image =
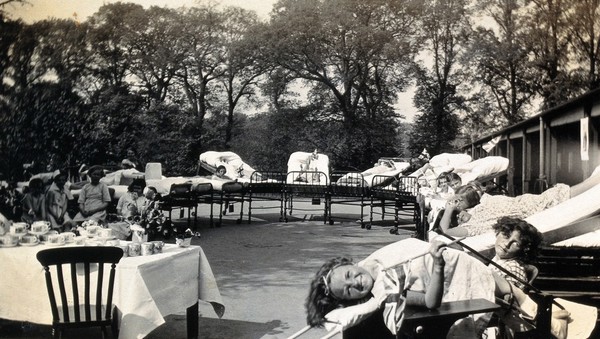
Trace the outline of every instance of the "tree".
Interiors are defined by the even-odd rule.
[[[152,6],[126,36],[127,44],[131,46],[131,62],[130,69],[132,73],[138,80],[142,89],[142,94],[148,98],[150,104],[160,104],[166,100],[168,92],[184,58],[184,54],[181,46],[179,21],[180,15],[174,10]]]
[[[349,0],[333,0],[329,1],[309,0],[282,0],[275,4],[269,35],[264,40],[269,42],[268,49],[274,64],[288,71],[294,78],[301,79],[311,85],[318,96],[328,95],[330,107],[328,110],[333,118],[339,113],[346,126],[354,126],[357,122],[360,114],[376,117],[381,107],[390,106],[395,98],[395,93],[404,89],[410,79],[407,71],[418,46],[414,43],[415,29],[415,22],[419,14],[420,1],[401,1],[371,0],[367,1]]]
[[[526,42],[534,57],[533,64],[537,70],[536,89],[543,99],[543,108],[550,108],[562,103],[569,99],[572,95],[569,90],[572,86],[568,70],[569,33],[567,29],[568,24],[565,13],[569,11],[567,7],[568,3],[560,0],[530,0],[534,5],[527,20],[528,26]]]
[[[223,36],[223,15],[212,6],[205,6],[191,8],[182,12],[181,21],[181,32],[180,39],[184,54],[184,58],[180,69],[176,74],[177,80],[183,89],[189,109],[198,121],[199,132],[202,132],[203,125],[209,106],[208,102],[211,89],[209,85],[223,74],[224,51],[222,46]]]
[[[600,86],[600,2],[597,0],[571,0],[566,2],[569,4],[564,14],[566,22],[570,23],[567,27],[569,34],[572,38],[570,42],[572,45],[573,56],[578,65],[574,71],[576,78],[580,78],[583,89],[591,90]]]
[[[224,69],[223,74],[219,79],[227,95],[227,121],[225,139],[226,146],[231,142],[234,120],[234,111],[242,98],[251,99],[255,94],[255,89],[258,85],[259,77],[264,74],[269,66],[262,59],[260,40],[256,39],[256,28],[258,21],[256,14],[236,7],[229,7],[224,12],[225,19],[223,24],[224,30]]]
[[[478,91],[480,102],[487,103],[491,100],[495,102],[494,110],[499,110],[506,124],[510,125],[520,121],[527,115],[525,109],[530,102],[535,93],[534,87],[535,75],[532,71],[529,59],[529,51],[524,40],[527,33],[524,31],[523,0],[488,0],[479,3],[482,16],[492,18],[495,27],[486,27],[480,26],[474,29],[470,53],[473,57],[472,61],[475,70],[474,79],[487,88]],[[479,107],[472,111],[486,112]],[[493,99],[487,99],[487,95],[491,95]]]
[[[90,100],[95,101],[99,95],[107,90],[112,91],[113,88],[129,89],[128,78],[133,60],[133,47],[127,39],[127,35],[143,20],[145,13],[142,6],[130,3],[119,3],[103,5],[88,21],[89,27],[88,44],[93,57],[90,67],[92,76],[88,85],[90,89]]]
[[[465,80],[465,74],[459,69],[458,57],[465,44],[465,37],[470,27],[465,0],[449,0],[447,1],[431,1],[423,19],[422,30],[428,51],[432,59],[431,69],[421,66],[417,72],[417,90],[414,98],[415,106],[422,112],[417,116],[416,123],[420,128],[413,129],[410,149],[414,154],[425,147],[433,154],[454,150],[452,143],[459,131],[458,116],[458,111],[464,109],[464,98],[458,94],[457,87]]]

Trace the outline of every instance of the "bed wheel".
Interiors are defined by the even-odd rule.
[[[329,221],[329,225],[333,225],[334,223],[334,222],[331,218]]]
[[[279,219],[279,222],[283,222],[283,218],[281,216]]]
[[[366,224],[365,227],[368,231],[369,230],[371,229],[371,224],[369,223],[370,224]]]
[[[286,222],[287,224],[288,220],[287,217],[286,219],[285,217],[284,222]]]
[[[391,234],[398,235],[398,229],[395,227],[389,230],[390,235]]]
[[[360,223],[361,228],[363,228],[363,230],[366,226],[366,224],[364,223]]]

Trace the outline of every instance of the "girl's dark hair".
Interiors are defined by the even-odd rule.
[[[513,217],[500,217],[493,226],[496,235],[501,233],[507,236],[515,230],[519,231],[521,235],[520,242],[521,240],[521,253],[518,257],[518,259],[528,262],[533,261],[536,257],[543,239],[542,234],[532,225],[522,219]]]
[[[467,202],[469,206],[468,208],[474,207],[475,205],[479,204],[481,197],[483,194],[483,189],[480,183],[476,181],[472,181],[467,184],[459,187],[455,192],[455,194],[459,194],[463,196]]]
[[[462,178],[456,173],[454,172],[450,172],[446,174],[446,179],[449,184],[451,181],[458,180],[462,182]]]
[[[43,189],[44,184],[42,179],[40,178],[33,178],[29,181],[28,185],[30,190],[33,189],[39,189],[39,190]]]
[[[334,298],[327,290],[324,280],[332,269],[341,266],[353,264],[352,259],[345,257],[337,257],[329,260],[323,264],[312,280],[310,286],[309,294],[306,300],[305,305],[307,316],[307,324],[313,327],[322,327],[325,321],[325,315],[336,308],[348,306],[357,302],[355,301],[344,301]]]
[[[131,192],[132,192],[134,187],[141,187],[141,189],[143,189],[147,186],[146,185],[145,179],[141,178],[134,178],[132,182],[128,187],[128,191]]]

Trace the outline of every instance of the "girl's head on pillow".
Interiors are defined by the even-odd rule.
[[[519,218],[511,217],[501,217],[493,227],[496,235],[495,249],[496,255],[502,259],[520,259],[526,261],[532,261],[536,256],[542,241],[542,235],[534,226]]]
[[[463,210],[474,207],[475,205],[479,204],[481,197],[483,193],[483,189],[479,183],[474,181],[462,186],[461,186],[456,189],[454,199],[461,202],[460,210]]]
[[[451,190],[457,190],[462,184],[462,180],[460,176],[456,173],[455,172],[451,172],[446,175],[446,179],[448,186],[449,187],[453,189]]]
[[[351,258],[341,257],[331,259],[324,263],[313,278],[311,282],[309,293],[305,303],[307,314],[307,323],[311,326],[321,327],[325,321],[325,315],[336,308],[343,307],[355,304],[366,295],[370,293],[373,285],[373,280],[368,272],[361,268],[354,265]]]

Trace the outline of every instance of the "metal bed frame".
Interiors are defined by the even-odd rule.
[[[356,205],[360,206],[360,216],[359,220],[362,228],[366,227],[364,219],[364,207],[370,205],[369,199],[369,188],[362,174],[357,172],[333,172],[331,175],[331,181],[329,186],[328,201],[329,210],[328,219],[330,225],[334,224],[332,208],[334,204],[345,205]],[[351,184],[339,183],[339,179],[345,176],[352,182]]]
[[[287,173],[284,188],[283,219],[286,223],[288,220],[288,215],[292,215],[294,211],[293,200],[294,202],[294,197],[304,197],[311,198],[312,205],[320,205],[322,198],[324,202],[323,215],[325,224],[328,220],[328,214],[329,208],[328,204],[329,194],[329,178],[324,172],[318,171],[292,171]],[[300,209],[296,208],[296,210],[303,211],[312,211],[316,209]],[[289,183],[290,179],[291,178],[292,183]],[[311,180],[308,179],[310,175]],[[312,183],[317,182],[318,184]]]
[[[371,203],[370,222],[366,227],[369,229],[373,221],[373,214],[380,214],[383,221],[386,213],[384,208],[391,207],[394,211],[394,226],[390,231],[391,234],[397,234],[399,226],[399,218],[401,213],[408,216],[412,217],[414,222],[418,225],[420,221],[419,205],[416,198],[418,191],[417,178],[413,177],[402,177],[398,178],[389,176],[375,175],[370,192]],[[381,207],[381,213],[376,213],[374,207]]]
[[[261,201],[279,201],[280,222],[284,220],[284,205],[285,185],[286,173],[270,171],[255,171],[251,176],[246,196],[248,201],[248,223],[251,223],[252,211],[254,209],[272,209],[277,207],[264,206],[254,207],[252,202]]]

